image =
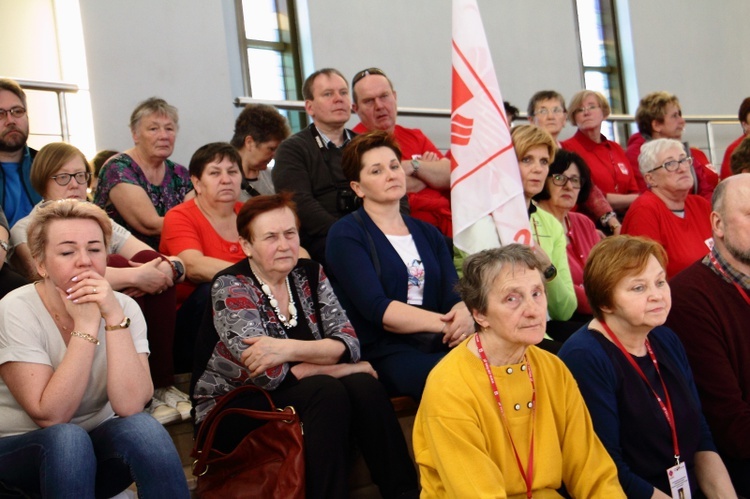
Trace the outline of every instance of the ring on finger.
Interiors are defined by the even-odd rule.
[[[92,294],[96,294],[97,292],[97,290],[95,286],[93,286]]]

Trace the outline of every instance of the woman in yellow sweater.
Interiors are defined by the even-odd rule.
[[[564,485],[571,497],[625,497],[618,481],[615,465],[593,430],[591,419],[572,375],[558,358],[533,346],[544,337],[547,304],[540,262],[527,246],[513,244],[501,248],[486,250],[470,257],[464,263],[464,275],[459,284],[461,296],[471,311],[479,330],[448,354],[429,375],[414,427],[414,453],[420,469],[422,497],[528,497],[543,498],[562,497],[557,491]]]

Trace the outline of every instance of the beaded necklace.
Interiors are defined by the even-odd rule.
[[[285,279],[285,281],[289,298],[288,311],[290,318],[288,321],[287,318],[280,310],[278,301],[274,296],[270,288],[257,274],[251,265],[250,267],[253,274],[261,286],[261,289],[268,299],[271,306],[274,310],[279,320],[286,329],[291,329],[297,325],[297,310],[294,304],[288,276]]]

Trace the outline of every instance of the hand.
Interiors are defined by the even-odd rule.
[[[67,311],[73,319],[76,326],[98,331],[98,328],[101,318],[113,323],[121,321],[124,313],[108,281],[103,277],[93,270],[87,270],[71,279],[73,283],[68,289],[64,290],[57,287]]]
[[[266,336],[254,336],[254,337],[243,339],[242,342],[250,346],[241,355],[241,360],[250,372],[250,376],[254,378],[261,375],[267,370],[278,366],[290,360],[286,350],[290,340],[284,339],[273,338]]]
[[[448,313],[440,318],[445,323],[443,342],[448,344],[451,349],[464,340],[475,331],[475,325],[473,317],[464,302],[458,302]]]
[[[147,294],[157,294],[164,291],[173,285],[171,265],[160,258],[156,258],[146,263],[129,262],[130,266],[137,269],[138,275],[136,288]],[[159,267],[163,264],[169,268],[169,273],[165,274]]]
[[[138,298],[144,296],[146,293],[134,287],[128,287],[130,288],[121,289],[120,292],[132,298]]]
[[[612,234],[616,236],[619,235],[620,235],[622,226],[619,222],[616,225],[612,224],[610,224],[610,228],[612,232]]]
[[[441,158],[435,153],[431,151],[425,151],[422,155],[422,161],[431,161],[429,162],[435,161],[439,161]]]

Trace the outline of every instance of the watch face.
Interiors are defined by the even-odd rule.
[[[544,270],[544,275],[547,280],[550,280],[554,278],[557,274],[557,270],[555,266],[551,265]]]

